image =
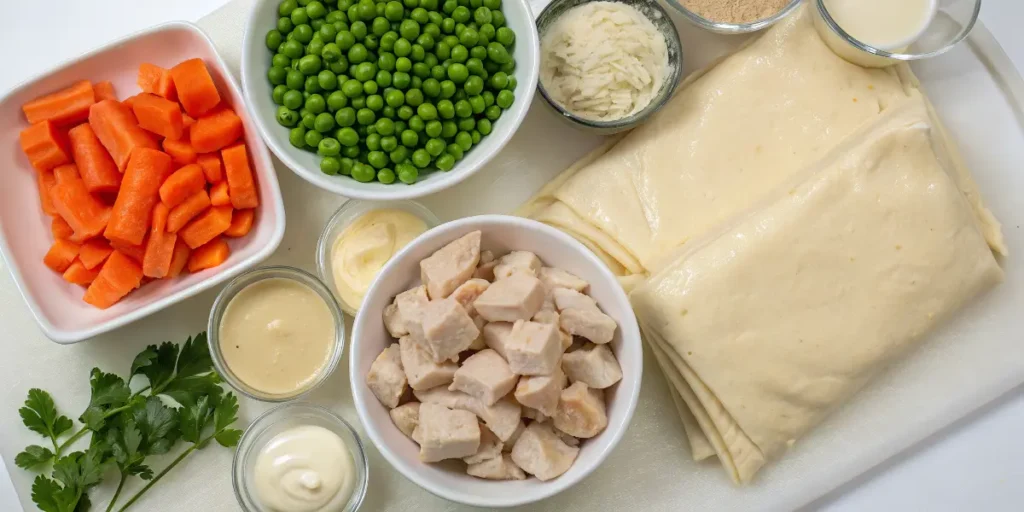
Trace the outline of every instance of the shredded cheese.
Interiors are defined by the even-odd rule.
[[[570,9],[557,19],[545,33],[542,42],[541,83],[551,99],[573,114],[589,120],[608,121],[624,118],[645,108],[661,88],[668,65],[668,52],[665,40],[653,23],[634,7],[618,2],[599,1],[587,3]]]

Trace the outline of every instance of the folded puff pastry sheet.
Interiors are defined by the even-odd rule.
[[[1003,274],[987,242],[975,212],[943,160],[940,139],[922,100],[891,109],[870,127],[771,195],[763,205],[684,249],[673,261],[632,292],[631,299],[642,329],[674,387],[689,407],[726,469],[737,482],[748,482],[765,461],[777,456],[864,385],[871,376],[910,349],[937,324],[976,295],[1000,282]]]

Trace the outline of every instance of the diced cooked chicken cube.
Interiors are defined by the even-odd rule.
[[[563,330],[571,334],[583,337],[594,343],[603,344],[610,342],[613,338],[617,325],[614,319],[599,311],[570,308],[560,312],[559,325]]]
[[[600,310],[595,300],[589,296],[568,288],[553,288],[552,293],[557,310],[561,312],[567,309],[574,308],[584,310],[600,311]]]
[[[535,277],[543,265],[540,260],[534,253],[526,251],[513,251],[497,260],[498,262],[493,271],[495,280],[499,280],[507,278],[516,273],[525,273]]]
[[[482,330],[484,341],[486,346],[494,350],[500,355],[507,360],[507,357],[505,348],[511,339],[513,324],[508,322],[492,322],[486,324]]]
[[[504,445],[502,441],[495,436],[485,425],[479,425],[481,434],[479,447],[476,453],[462,459],[468,464],[475,464],[500,456]]]
[[[473,304],[478,297],[492,284],[486,280],[477,278],[471,278],[461,285],[452,293],[450,297],[460,303],[470,315],[474,315],[475,311]]]
[[[435,362],[428,351],[413,340],[409,335],[399,340],[401,360],[409,385],[415,390],[423,390],[451,383],[459,367],[456,363],[447,361],[441,363]]]
[[[538,273],[538,277],[548,289],[565,288],[574,290],[578,292],[584,293],[589,286],[588,282],[571,273],[561,269],[549,267],[542,267]]]
[[[552,309],[545,309],[544,307],[533,316],[532,321],[546,324],[559,325],[559,314],[553,307],[553,302],[552,305]],[[573,336],[559,328],[558,330],[562,345],[563,351],[569,348],[573,341]]]
[[[589,387],[597,389],[606,389],[622,379],[621,367],[610,349],[607,345],[591,345],[573,352],[564,354],[561,361],[562,368],[569,379],[574,382],[578,381],[584,383]]]
[[[450,243],[433,254],[420,262],[421,276],[422,282],[426,286],[428,296],[433,300],[446,298],[459,286],[468,280],[474,273],[479,262],[481,231],[473,231]]]
[[[529,419],[535,421],[542,422],[546,421],[550,419],[549,417],[538,410],[530,407],[523,407],[522,412],[523,418]]]
[[[497,281],[485,290],[474,303],[475,310],[488,322],[504,321],[511,322],[518,320],[527,320],[533,317],[543,304],[545,293],[544,287],[537,278],[523,273],[515,273],[511,277]]]
[[[493,251],[487,250],[483,250],[480,254],[480,259],[479,263],[482,265],[496,260],[497,258]]]
[[[447,459],[467,457],[477,452],[480,442],[481,434],[476,416],[468,411],[449,408],[439,404],[423,403],[420,407],[415,439],[420,445],[420,459],[425,462],[435,462]]]
[[[420,402],[408,402],[393,409],[389,412],[392,420],[399,430],[411,438],[418,424]]]
[[[392,409],[398,406],[401,398],[406,389],[407,379],[402,366],[399,345],[395,342],[382,351],[371,365],[366,377],[367,385],[382,404]]]
[[[608,421],[603,393],[601,390],[590,388],[582,382],[577,381],[562,391],[556,412],[552,417],[554,426],[561,431],[578,438],[592,438],[606,428]]]
[[[561,391],[566,385],[566,377],[561,368],[557,368],[551,375],[539,376],[525,376],[521,377],[516,387],[514,396],[521,405],[537,410],[545,416],[551,417],[557,408]]]
[[[383,320],[386,328],[391,336],[395,338],[399,338],[409,334],[408,330],[396,304],[392,303],[385,307],[383,313]]]
[[[426,346],[430,351],[434,361],[439,362],[450,360],[457,361],[459,353],[467,349],[480,334],[479,330],[464,308],[456,300],[449,299],[433,300],[422,308],[421,321],[421,332]]]
[[[492,349],[485,349],[474,354],[465,360],[455,373],[453,381],[449,389],[455,391],[461,391],[471,395],[482,401],[486,405],[490,406],[507,394],[516,386],[518,376],[512,372],[504,358]]]
[[[529,321],[519,321],[514,324],[509,340],[505,346],[505,356],[512,371],[520,375],[550,375],[558,369],[562,350],[562,339],[556,326]]]
[[[517,427],[511,436],[506,440],[504,442],[503,452],[511,452],[514,445],[521,435],[525,430],[526,426],[524,422],[520,421]]]
[[[422,285],[398,294],[394,301],[395,310],[390,313],[392,319],[388,319],[389,313],[385,308],[384,317],[385,324],[391,334],[397,338],[410,334],[418,335],[422,310],[429,301],[426,291],[426,287]]]
[[[473,464],[467,466],[467,474],[480,478],[491,480],[524,480],[526,476],[523,470],[516,465],[508,454],[500,454],[499,456]]]
[[[474,323],[480,331],[480,333],[469,346],[467,350],[476,351],[482,350],[488,347],[487,346],[484,337],[483,330],[486,324],[485,320],[477,315],[473,315],[472,318]]]
[[[519,467],[543,481],[550,480],[559,476],[567,471],[577,457],[579,449],[568,445],[555,433],[549,423],[533,422],[525,430],[515,444],[511,453],[511,458]]]
[[[494,269],[498,263],[496,260],[484,263],[481,263],[474,272],[473,277],[490,281],[495,281]]]
[[[580,443],[580,439],[577,438],[563,432],[555,428],[555,432],[559,435],[563,442],[570,446],[577,447]]]
[[[415,397],[422,403],[434,403],[443,405],[447,407],[466,410],[476,414],[496,436],[503,441],[507,441],[515,432],[520,422],[521,412],[521,406],[510,398],[506,397],[489,406],[472,396],[462,392],[449,390],[444,387],[436,387],[423,391],[414,391]]]

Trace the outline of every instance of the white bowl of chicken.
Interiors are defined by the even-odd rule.
[[[628,428],[638,399],[642,370],[642,339],[628,299],[612,273],[587,248],[558,230],[528,219],[489,214],[446,223],[421,235],[389,260],[369,290],[355,320],[350,366],[351,385],[358,414],[372,442],[399,472],[428,491],[449,500],[482,507],[505,507],[527,504],[555,495],[582,480],[605,460]]]

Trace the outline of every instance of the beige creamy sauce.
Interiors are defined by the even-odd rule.
[[[334,318],[325,300],[308,286],[288,279],[272,278],[254,283],[241,290],[227,305],[219,330],[220,345],[226,365],[242,382],[266,394],[289,394],[305,388],[322,372],[331,355],[336,337]]]
[[[253,469],[253,482],[256,494],[264,506],[277,512],[312,512],[340,510],[349,500],[355,487],[356,477],[353,459],[344,441],[332,431],[316,425],[304,425],[287,430],[275,436],[259,453]]]

